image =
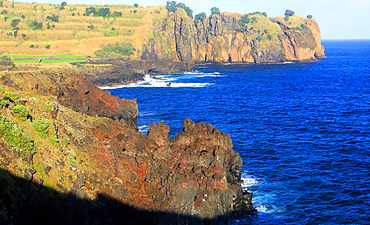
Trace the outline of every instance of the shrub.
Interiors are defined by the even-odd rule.
[[[270,35],[268,35],[268,40],[271,41],[272,40],[272,36]]]
[[[63,144],[65,145],[70,144],[70,142],[68,138],[64,138],[62,141],[62,145]]]
[[[267,19],[267,13],[266,12],[262,12],[262,15],[266,17]]]
[[[51,46],[48,44],[48,46],[47,44],[45,48],[47,49],[50,49]]]
[[[20,19],[13,19],[11,23],[11,26],[15,28],[15,26],[16,28],[19,23],[20,23]]]
[[[43,22],[38,22],[35,20],[29,24],[29,27],[33,29],[42,29],[43,24],[41,23]]]
[[[58,22],[59,18],[59,16],[57,15],[52,14],[52,16],[47,16],[46,18],[52,21],[53,22]]]
[[[199,21],[202,21],[203,22],[206,17],[206,13],[204,12],[202,12],[200,13],[196,15],[195,14],[194,20],[194,24],[197,25]]]
[[[35,120],[37,121],[33,122],[33,126],[32,124],[34,130],[38,132],[40,137],[44,139],[46,138],[46,134],[48,131],[49,126],[49,122],[45,120]]]
[[[262,36],[260,35],[259,34],[256,38],[256,40],[261,41],[262,40]]]
[[[286,15],[284,18],[285,21],[288,21],[289,19],[288,15],[287,17]]]
[[[137,10],[132,11],[134,12],[135,15],[137,12]]]
[[[3,16],[3,14],[7,14],[7,10],[3,10],[1,13]]]
[[[28,116],[29,116],[29,112],[26,108],[25,106],[21,105],[17,105],[12,108],[14,113],[15,113],[17,118],[23,121],[25,121]]]
[[[220,9],[217,7],[212,7],[211,10],[211,15],[218,14],[220,14]]]
[[[54,106],[52,105],[54,104],[46,104],[42,106],[43,109],[49,111],[49,112],[52,111]]]
[[[34,44],[32,44],[31,43],[30,48],[35,48]]]
[[[294,11],[287,9],[286,10],[284,15],[287,16],[292,16],[296,13]]]
[[[103,44],[102,49],[103,50],[99,50],[95,51],[95,55],[99,57],[108,57],[113,55],[119,57],[124,56],[128,56],[133,55],[136,50],[131,44],[132,43],[118,43],[117,41],[117,43],[113,45],[114,44],[108,43],[105,47]]]
[[[10,145],[12,147],[20,148],[22,153],[22,150],[26,150],[30,151],[31,155],[36,153],[33,140],[26,134],[24,133],[22,128],[16,124],[13,120],[2,115],[0,115],[0,138],[4,137],[4,141]]]
[[[250,18],[247,17],[250,15],[246,14],[241,17],[241,22],[244,24],[248,24],[250,22]]]
[[[51,138],[53,137],[49,138],[49,143],[51,143],[55,148],[56,146],[59,141],[59,139],[55,138]]]
[[[76,163],[76,156],[75,152],[71,150],[69,153],[69,155],[68,155],[72,163]]]
[[[309,14],[310,15],[307,15],[308,20],[309,19],[312,19],[313,17],[313,16]]]
[[[87,27],[92,30],[94,29],[94,26],[92,24]]]
[[[135,2],[134,7],[138,7],[138,4],[136,3]]]

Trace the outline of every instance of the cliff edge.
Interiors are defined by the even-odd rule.
[[[284,17],[278,18],[268,18],[258,13],[253,13],[248,15],[248,23],[241,20],[242,15],[215,14],[198,21],[196,26],[191,18],[187,16],[183,9],[179,8],[175,13],[170,12],[166,18],[154,22],[152,36],[143,47],[142,54],[142,59],[157,59],[161,61],[168,61],[196,63],[276,63],[288,61],[297,61],[312,60],[325,57],[324,48],[321,43],[321,38],[319,28],[317,22],[311,19],[299,17],[294,15],[285,20]]]
[[[120,99],[94,86],[92,82],[72,71],[59,69],[24,72],[0,72],[0,206],[0,224],[180,224],[199,224],[226,222],[231,218],[254,215],[255,211],[252,204],[252,195],[241,188],[241,178],[242,160],[239,154],[234,151],[230,137],[208,124],[200,123],[196,124],[187,118],[184,122],[182,132],[174,138],[168,136],[170,128],[162,122],[151,125],[148,136],[141,133],[135,125],[138,111],[136,101]]]

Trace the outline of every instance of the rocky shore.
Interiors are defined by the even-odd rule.
[[[0,72],[0,100],[3,104],[0,108],[0,224],[7,224],[210,224],[227,223],[230,219],[257,215],[252,203],[252,194],[244,191],[241,186],[242,159],[238,153],[234,152],[231,137],[208,124],[200,123],[196,124],[187,118],[184,122],[182,132],[174,138],[168,136],[170,128],[162,122],[151,125],[148,135],[144,135],[137,129],[136,122],[138,111],[136,100],[119,99],[98,88],[89,80],[79,75],[75,70],[46,70],[7,72]],[[152,68],[150,62],[146,68]]]

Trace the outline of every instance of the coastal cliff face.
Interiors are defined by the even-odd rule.
[[[160,21],[154,22],[153,29],[153,35],[143,47],[142,59],[154,59],[163,61],[188,62],[203,63],[207,62],[220,63],[275,63],[287,61],[294,61],[311,60],[325,56],[321,40],[319,28],[317,24],[314,20],[293,16],[292,22],[287,22],[282,18],[269,19],[259,15],[250,15],[256,18],[254,23],[243,24],[240,19],[225,14],[221,15],[212,15],[199,22],[195,26],[192,19],[186,16],[182,9],[178,9],[175,13],[170,12],[167,17]],[[298,22],[298,26],[291,26]]]
[[[118,99],[94,86],[92,82],[69,70],[40,70],[31,72],[1,72],[0,77],[0,196],[0,222],[6,224],[27,224],[31,223],[58,224],[187,224],[203,224],[214,221],[225,222],[230,218],[248,215],[253,215],[252,195],[241,188],[241,178],[242,158],[234,151],[230,137],[208,124],[200,123],[196,124],[188,119],[184,121],[182,133],[173,138],[167,136],[170,128],[162,122],[151,126],[147,137],[136,128],[137,105],[135,100]]]

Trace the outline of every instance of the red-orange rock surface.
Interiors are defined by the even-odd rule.
[[[79,76],[72,71],[53,70],[51,71],[1,73],[0,83],[4,88],[4,93],[13,96],[6,107],[0,109],[1,117],[16,122],[35,145],[36,153],[23,155],[24,149],[12,147],[8,139],[0,139],[0,178],[1,204],[6,208],[2,212],[7,223],[20,224],[46,221],[61,224],[170,224],[202,224],[212,221],[226,222],[228,218],[236,216],[253,215],[254,211],[251,201],[252,195],[241,190],[241,176],[242,160],[238,153],[234,151],[230,137],[208,124],[200,123],[196,124],[187,118],[183,125],[183,131],[174,138],[167,136],[170,128],[162,123],[150,125],[148,137],[141,133],[132,122],[137,114],[136,102],[118,99],[93,86],[91,82]],[[24,121],[18,121],[11,110],[19,98],[30,112],[30,117]],[[50,125],[45,140],[32,127],[36,120],[48,121]],[[99,111],[98,103],[105,107],[104,111]],[[45,105],[52,105],[52,109],[48,110]],[[120,117],[120,115],[132,115],[132,117]],[[52,138],[58,140],[53,146]]]

